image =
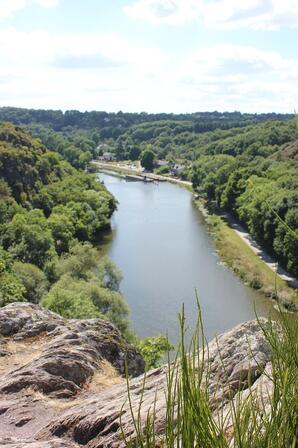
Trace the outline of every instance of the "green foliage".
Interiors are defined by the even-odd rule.
[[[47,223],[51,231],[55,244],[56,253],[60,254],[69,251],[70,244],[74,237],[75,233],[75,225],[70,216],[59,212],[64,210],[55,206],[52,212],[47,221]]]
[[[298,131],[293,121],[286,123],[265,123],[254,128],[242,129],[241,133],[225,138],[219,138],[214,143],[206,145],[200,150],[206,154],[199,156],[192,168],[192,177],[193,185],[197,192],[211,203],[223,208],[228,212],[233,213],[247,228],[250,234],[294,276],[298,276],[298,264],[297,237],[293,236],[297,231],[298,227],[296,216],[298,204],[298,197],[297,193],[298,185],[298,163],[295,159],[277,160],[274,154],[281,154],[286,147],[285,143],[298,138]],[[291,222],[287,229],[283,227],[278,217],[286,222]]]
[[[99,266],[99,270],[101,281],[104,287],[109,289],[112,291],[119,292],[121,282],[123,277],[121,272],[117,267],[109,258],[105,256],[100,261]]]
[[[262,177],[252,176],[247,184],[246,188],[236,201],[236,211],[239,217],[247,226],[250,233],[267,248],[267,250],[275,253],[288,270],[297,276],[298,272],[297,266],[298,262],[297,255],[298,240],[297,235],[298,224],[297,215],[298,196],[296,191],[288,188],[281,188],[276,180]],[[286,226],[282,223],[286,222]]]
[[[23,262],[36,264],[38,267],[42,268],[48,260],[52,258],[56,254],[54,244],[54,240],[46,219],[40,209],[33,209],[28,212],[16,213],[11,221],[4,226],[3,239],[3,244],[5,248],[9,250],[13,257]]]
[[[169,166],[159,166],[161,167],[157,168],[155,172],[156,172],[156,174],[162,175],[170,173],[169,172]]]
[[[57,237],[62,246],[61,250],[62,252],[68,238],[74,236],[81,240],[91,240],[95,238],[97,233],[109,226],[109,220],[116,207],[116,203],[112,195],[96,180],[95,176],[90,174],[77,173],[42,188],[39,193],[34,196],[33,203],[36,207],[41,208],[48,217],[51,214],[63,216],[67,228],[65,236],[62,228],[64,223],[58,224],[57,217],[55,218],[56,224]]]
[[[73,276],[74,278],[88,280],[90,273],[93,273],[98,270],[100,260],[98,251],[89,243],[81,243],[83,244],[75,243],[70,249],[69,253],[62,256],[56,264],[56,274],[58,278],[66,274]]]
[[[47,278],[44,272],[36,266],[32,264],[28,263],[23,263],[18,261],[13,264],[13,270],[18,279],[20,280],[24,287],[23,296],[26,300],[34,303],[38,303],[47,291],[49,286]]]
[[[66,276],[67,277],[62,277],[62,280],[56,283],[49,293],[41,300],[41,305],[62,316],[68,318],[77,318],[81,319],[90,318],[103,317],[90,299],[91,298],[85,296],[79,289],[78,284],[74,284],[74,281]],[[72,289],[75,285],[76,292]]]
[[[159,335],[161,336],[148,337],[141,339],[137,341],[137,345],[143,357],[145,362],[146,370],[149,370],[160,366],[164,356],[166,354],[173,350],[174,346],[170,344],[167,337],[163,335]]]
[[[188,114],[170,114],[124,113],[91,112],[40,110],[25,109],[4,107],[0,109],[0,120],[7,121],[25,125],[35,137],[39,137],[45,146],[51,150],[59,153],[77,168],[84,169],[85,160],[81,164],[80,157],[85,153],[90,153],[94,159],[102,150],[96,146],[105,142],[118,160],[128,159],[135,160],[150,143],[159,158],[164,158],[168,155],[195,161],[198,155],[215,153],[240,154],[243,148],[253,157],[258,153],[266,157],[271,154],[274,146],[288,142],[293,134],[287,129],[287,122],[294,118],[294,114],[242,114],[238,112],[227,113],[211,112]],[[275,124],[275,120],[280,120],[280,124]],[[255,137],[262,134],[261,140]]]
[[[55,312],[57,312],[65,317],[80,318],[86,318],[99,317],[107,319],[116,324],[119,329],[124,332],[128,331],[128,308],[119,292],[119,287],[122,276],[114,264],[106,257],[100,258],[98,250],[93,247],[88,243],[81,244],[77,242],[70,250],[70,254],[65,254],[56,261],[54,269],[57,281],[52,287],[48,293],[42,300],[41,304]]]
[[[102,286],[100,280],[90,274],[88,281],[81,278],[75,278],[68,274],[64,274],[54,285],[46,296],[41,300],[41,305],[68,318],[89,318],[100,317],[108,320],[116,324],[119,329],[124,332],[128,327],[128,323],[127,319],[128,309],[121,295]]]
[[[82,240],[93,240],[102,229],[108,227],[110,217],[116,206],[114,198],[94,176],[83,173],[79,173],[69,167],[65,170],[65,164],[57,154],[48,152],[41,144],[19,129],[8,124],[0,126],[0,135],[4,140],[0,142],[0,175],[2,176],[0,186],[0,239],[5,249],[9,251],[16,260],[36,265],[41,269],[48,267],[57,256],[68,252],[75,238]]]
[[[98,250],[88,243],[95,240],[100,231],[107,228],[112,214],[116,207],[116,200],[93,175],[77,171],[67,163],[55,152],[48,151],[39,140],[33,138],[22,130],[9,124],[0,125],[0,242],[5,250],[0,249],[0,306],[18,300],[27,300],[44,305],[66,317],[75,318],[87,318],[99,317],[111,320],[124,332],[128,329],[128,308],[119,292],[121,275],[112,262],[105,258],[100,259]],[[57,143],[59,152],[71,162],[74,167],[84,168],[94,154],[95,142],[77,133],[72,136],[72,144],[59,137],[52,131],[43,130],[43,134],[53,148]],[[79,245],[79,240],[87,242]]]
[[[112,290],[118,291],[120,282],[122,278],[121,274],[114,264],[106,257],[100,257],[98,250],[89,243],[81,243],[75,242],[68,253],[60,257],[55,263],[55,275],[57,279],[64,275],[68,274],[75,278],[86,280],[90,279],[90,276],[96,275],[104,287],[108,288]]]
[[[137,146],[132,146],[131,148],[130,146],[129,153],[129,159],[133,161],[138,160],[140,155],[140,148]]]
[[[63,156],[76,168],[80,169],[84,169],[92,158],[92,155],[90,151],[83,151],[80,149],[74,146],[69,146],[65,148],[63,152]]]
[[[8,185],[4,180],[0,178],[0,226],[9,221],[10,221],[15,214],[16,213],[22,209],[22,207],[18,205],[14,198],[11,195],[11,190]]]
[[[153,170],[155,154],[151,149],[147,149],[143,151],[140,158],[141,164],[146,170],[151,171]]]
[[[23,294],[25,289],[22,283],[14,273],[12,270],[12,260],[10,255],[0,247],[0,305],[1,307],[13,302],[18,301],[25,301]]]
[[[156,402],[146,412],[142,407],[143,394],[146,389],[146,377],[140,396],[140,402],[137,416],[131,409],[136,438],[133,442],[123,429],[124,446],[130,448],[137,446],[141,448],[153,448],[157,446],[169,448],[191,448],[195,447],[214,448],[293,448],[297,446],[298,409],[297,404],[298,383],[297,378],[298,346],[298,319],[296,314],[293,320],[281,314],[279,323],[258,321],[272,355],[272,369],[266,367],[264,372],[272,386],[272,393],[261,390],[265,397],[261,398],[259,392],[251,386],[248,379],[248,393],[241,395],[243,387],[242,383],[233,386],[233,398],[228,415],[219,413],[215,418],[213,411],[214,395],[208,392],[209,370],[209,354],[202,325],[200,309],[198,322],[189,347],[186,346],[185,339],[186,328],[184,310],[179,318],[181,331],[179,347],[174,361],[167,365],[167,379],[165,421],[165,429],[161,434],[161,427],[156,425]],[[219,383],[215,394],[225,400],[228,396],[229,390]],[[129,381],[127,380],[129,402],[131,406]],[[227,368],[222,359],[223,371]]]
[[[278,222],[274,240],[274,248],[276,253],[287,263],[287,267],[290,272],[294,272],[298,273],[298,259],[297,255],[298,251],[298,207],[288,209],[285,218],[285,224],[281,222]]]
[[[0,124],[0,176],[9,186],[15,199],[22,204],[31,199],[33,193],[39,189],[41,185],[50,183],[61,178],[66,174],[71,172],[71,167],[64,163],[56,153],[47,151],[40,141],[33,139],[27,134],[20,129],[8,124]]]

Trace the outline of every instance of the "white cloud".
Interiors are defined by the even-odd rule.
[[[160,24],[164,23],[173,25],[182,24],[193,21],[199,21],[204,23],[207,27],[228,29],[229,28],[239,28],[268,29],[272,30],[284,27],[298,27],[298,0],[252,0],[246,1],[230,0],[136,0],[132,4],[124,6],[124,10],[127,15],[135,19],[146,20],[156,24]]]
[[[203,18],[207,26],[217,28],[241,28],[264,29],[272,30],[284,27],[298,27],[298,4],[297,0],[251,0],[248,2],[241,2],[234,0],[221,0],[210,3],[206,3],[204,10]]]
[[[58,6],[59,4],[59,0],[35,0],[35,3],[42,7],[47,8],[53,8]]]
[[[205,48],[191,54],[185,61],[183,70],[192,74],[193,79],[201,79],[207,77],[207,79],[220,77],[222,80],[231,77],[241,79],[251,77],[259,77],[272,72],[279,74],[279,69],[284,68],[285,62],[277,52],[260,50],[253,47],[236,45],[219,45],[211,48]]]
[[[154,98],[150,89],[146,93],[142,90],[155,82],[154,77],[155,73],[161,73],[166,62],[166,58],[159,49],[138,46],[115,34],[98,33],[94,34],[57,34],[53,35],[43,31],[37,32],[21,32],[11,28],[0,31],[0,96],[3,104],[36,107],[116,109],[133,107],[133,103],[140,106],[145,94]]]
[[[19,107],[111,110],[159,112],[163,111],[176,112],[206,110],[239,110],[253,112],[276,111],[292,112],[298,103],[298,59],[283,58],[278,52],[262,51],[253,47],[224,45],[200,49],[189,54],[168,56],[164,54],[157,48],[143,47],[117,34],[98,33],[94,34],[52,34],[43,31],[23,32],[11,28],[0,31],[0,95],[2,105],[14,105]]]
[[[0,0],[0,19],[3,19],[9,17],[16,11],[25,8],[27,4],[27,0]]]
[[[34,4],[45,8],[50,8],[55,7],[59,5],[59,0],[0,0],[0,20],[2,20],[10,17],[16,12]]]
[[[145,70],[152,71],[156,65],[161,65],[165,58],[162,52],[158,49],[149,47],[145,48],[132,44],[124,38],[114,33],[107,33],[73,34],[68,33],[62,34],[51,34],[45,31],[22,32],[12,28],[0,30],[0,57],[2,68],[6,63],[15,67],[40,67],[89,69],[98,66],[102,68],[127,65],[143,67]],[[98,64],[94,63],[98,60]]]
[[[252,47],[233,45],[220,45],[210,48],[202,49],[185,58],[178,75],[181,83],[185,89],[198,96],[209,105],[208,109],[220,109],[221,105],[223,109],[232,110],[248,110],[252,112],[270,111],[293,111],[298,100],[297,76],[298,72],[298,59],[285,59],[279,53],[272,51],[263,51]]]
[[[133,4],[124,6],[124,10],[127,15],[135,19],[146,20],[150,21],[155,24],[160,24],[165,23],[174,25],[191,21],[196,20],[202,4],[202,0],[136,0]]]

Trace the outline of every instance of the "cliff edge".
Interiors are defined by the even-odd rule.
[[[141,416],[145,420],[148,410],[155,404],[157,432],[163,433],[166,409],[165,396],[167,366],[148,372],[144,384],[144,362],[139,352],[124,339],[113,325],[100,319],[84,320],[68,320],[36,305],[25,303],[15,303],[0,309],[0,446],[15,448],[63,448],[84,446],[88,448],[116,448],[124,447],[122,431],[133,440],[135,436],[133,421],[128,402],[125,375],[125,358],[130,378],[130,391],[132,406],[137,414],[141,396],[142,400]],[[228,416],[230,405],[239,393],[244,396],[254,389],[258,389],[264,401],[270,393],[271,385],[265,371],[270,371],[270,348],[257,321],[250,321],[238,326],[209,343],[209,366],[208,387],[213,412]],[[226,430],[227,438],[231,429],[231,423],[227,417]]]

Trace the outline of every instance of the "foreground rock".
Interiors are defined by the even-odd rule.
[[[128,369],[130,376],[141,375],[144,366],[140,354],[123,340],[114,326],[102,320],[66,320],[33,304],[13,304],[0,310],[0,333],[2,337],[0,367],[2,373],[0,383],[0,446],[8,446],[12,448],[64,448],[85,446],[89,448],[109,448],[124,447],[121,427],[127,437],[135,438],[135,431],[127,397],[127,386],[123,378],[126,355],[128,360]],[[270,350],[257,323],[253,321],[238,326],[209,344],[209,365],[210,375],[208,385],[214,415],[220,410],[223,414],[227,413],[240,384],[244,395],[248,393],[248,382],[254,389],[258,389],[265,400],[271,386],[263,370],[270,370]],[[165,403],[166,367],[148,372],[145,383],[143,375],[130,380],[130,392],[133,409],[137,412],[142,397],[141,415],[144,420],[155,402],[156,428],[161,434],[164,430],[165,418]],[[227,418],[227,435],[230,428]]]
[[[118,331],[112,324],[99,319],[87,320],[67,320],[47,310],[32,304],[15,303],[0,310],[0,336],[1,340],[0,357],[0,436],[3,440],[0,445],[6,444],[5,437],[31,437],[70,405],[78,402],[88,393],[93,394],[93,390],[100,391],[111,385],[122,381],[121,376],[125,375],[125,362],[126,358],[129,375],[134,376],[140,375],[144,370],[144,362],[138,351],[124,340]]]

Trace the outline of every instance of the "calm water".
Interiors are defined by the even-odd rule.
[[[179,186],[168,183],[157,184],[138,182],[128,182],[115,177],[100,173],[99,177],[119,201],[118,209],[112,217],[112,232],[106,239],[105,250],[121,270],[124,276],[121,286],[121,290],[130,306],[132,326],[140,337],[168,332],[169,338],[176,343],[179,333],[177,314],[184,303],[190,329],[194,326],[196,317],[195,287],[198,292],[202,308],[205,331],[209,339],[241,322],[255,317],[254,310],[254,302],[259,315],[266,315],[273,308],[272,303],[241,283],[231,271],[220,263],[200,212],[193,206],[191,193]]]

